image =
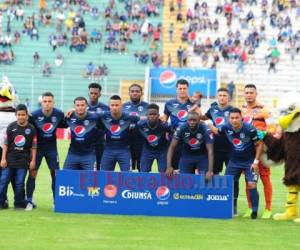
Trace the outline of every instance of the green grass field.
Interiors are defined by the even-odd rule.
[[[88,215],[70,214],[55,214],[52,210],[52,200],[50,188],[50,176],[44,163],[38,177],[35,199],[38,208],[31,212],[16,211],[12,208],[0,211],[0,250],[13,249],[106,249],[137,249],[141,250],[166,249],[247,249],[300,249],[299,235],[300,231],[300,225],[290,222],[279,222],[259,219],[254,221],[240,217],[229,220],[195,219],[156,217],[129,216]],[[283,210],[285,201],[286,191],[281,182],[283,168],[272,168],[272,177],[274,190],[273,201],[273,212],[279,212]],[[239,201],[239,212],[244,213],[246,206],[245,194],[242,190]],[[67,148],[67,142],[59,142],[61,161],[63,162]],[[260,213],[263,209],[264,203],[262,190],[260,193]],[[10,190],[10,201],[12,205],[12,195]],[[262,185],[259,183],[260,191]]]

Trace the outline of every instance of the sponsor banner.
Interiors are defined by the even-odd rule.
[[[222,218],[227,219],[233,217],[233,182],[231,176],[214,176],[211,182],[206,182],[203,175],[196,175],[184,174],[176,175],[171,179],[167,178],[164,174],[144,173],[129,173],[93,171],[82,171],[58,170],[56,176],[55,212],[70,213],[93,213],[106,214],[160,216],[191,217],[214,218]]]
[[[190,95],[195,91],[200,91],[204,96],[208,97],[212,97],[216,95],[217,87],[217,77],[216,70],[210,69],[199,69],[177,68],[150,68],[151,91],[151,95],[176,95],[176,81],[179,79],[185,79],[189,82],[190,86]]]

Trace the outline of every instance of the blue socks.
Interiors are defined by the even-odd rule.
[[[255,189],[249,189],[251,203],[252,205],[252,210],[253,212],[257,212],[258,211],[259,199],[259,195],[257,189],[258,188],[253,188]]]

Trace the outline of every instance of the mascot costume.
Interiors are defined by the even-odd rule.
[[[297,201],[298,203],[298,196],[300,189],[300,95],[295,92],[289,93],[288,93],[283,96],[279,102],[278,108],[280,113],[279,124],[282,129],[280,135],[275,136],[270,133],[263,133],[262,137],[264,142],[267,147],[267,154],[268,158],[275,162],[279,162],[284,161],[284,173],[283,182],[287,189],[288,193],[285,208],[285,212],[276,214],[272,217],[276,220],[293,220],[299,223],[300,221]]]
[[[5,136],[7,126],[12,122],[16,120],[15,113],[15,108],[18,102],[18,97],[16,92],[13,86],[10,82],[7,77],[3,77],[2,81],[0,81],[0,157],[2,157],[2,147],[4,140],[4,134]],[[4,206],[8,207],[8,205],[7,200]],[[0,168],[0,178],[1,176],[1,166]]]

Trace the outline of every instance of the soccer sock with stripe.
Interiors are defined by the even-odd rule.
[[[259,199],[259,195],[257,189],[258,188],[252,188],[254,189],[249,189],[251,203],[252,205],[252,210],[253,212],[257,212],[258,211]]]

